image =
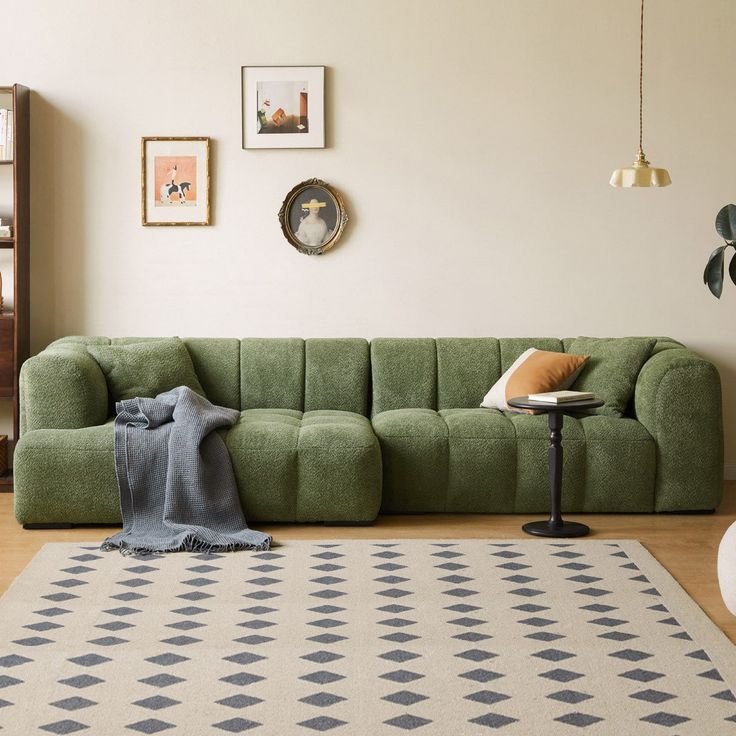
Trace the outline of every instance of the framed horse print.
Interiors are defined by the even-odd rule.
[[[209,137],[145,137],[141,139],[142,221],[143,226],[184,225],[210,225],[210,144]]]

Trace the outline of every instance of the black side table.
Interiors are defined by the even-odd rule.
[[[563,418],[565,413],[575,413],[603,406],[604,402],[598,399],[592,399],[555,404],[530,400],[525,396],[508,399],[509,406],[520,409],[534,409],[548,414],[550,434],[550,444],[548,452],[548,468],[550,488],[550,516],[548,521],[529,522],[522,527],[525,532],[537,536],[566,538],[585,536],[590,532],[589,527],[580,523],[563,521],[561,514],[562,477],[563,461],[562,434]]]

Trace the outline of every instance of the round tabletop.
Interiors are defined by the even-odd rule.
[[[531,400],[526,396],[521,396],[507,400],[509,406],[520,409],[531,409],[549,412],[567,412],[580,411],[597,408],[604,405],[604,401],[596,398],[556,403],[537,401]]]

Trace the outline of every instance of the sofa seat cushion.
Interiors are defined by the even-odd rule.
[[[578,421],[584,433],[586,448],[586,464],[584,510],[591,512],[651,512],[655,510],[655,495],[657,464],[656,442],[644,425],[634,419],[605,416],[587,416]],[[566,440],[563,426],[563,445]]]
[[[104,425],[75,429],[40,429],[25,433],[17,443],[14,458],[15,487],[22,490],[14,496],[16,517],[20,523],[119,523],[121,518],[114,459],[113,425],[110,421]]]
[[[250,409],[241,413],[240,421],[226,434],[226,443],[231,456],[245,514],[247,521],[301,521],[356,522],[373,520],[378,512],[381,490],[381,462],[380,447],[369,420],[362,415],[346,411],[324,410],[303,412],[291,409]]]
[[[383,512],[418,513],[430,511],[504,513],[540,513],[548,510],[549,494],[547,463],[549,433],[547,415],[505,414],[493,409],[448,409],[437,412],[427,409],[399,409],[380,413],[373,418],[373,428],[381,444],[384,468]],[[599,416],[581,418],[566,417],[563,430],[563,510],[571,511],[652,511],[655,468],[654,441],[644,427],[634,420]]]
[[[240,421],[230,431],[220,430],[230,453],[247,522],[280,521],[368,522],[376,518],[380,504],[381,468],[380,448],[368,419],[358,414],[340,411],[316,411],[304,413],[286,409],[253,409],[241,413]],[[114,460],[113,423],[80,429],[34,430],[23,435],[16,448],[16,487],[23,491],[16,496],[16,514],[20,523],[119,523],[121,518]]]
[[[372,421],[374,431],[380,441],[384,471],[383,476],[382,511],[389,513],[416,513],[446,511],[446,486],[448,475],[448,428],[444,420],[436,411],[426,408],[406,409],[384,411],[374,416]]]

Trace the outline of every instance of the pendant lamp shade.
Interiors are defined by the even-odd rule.
[[[643,151],[639,150],[637,157],[633,164],[629,167],[621,168],[614,171],[610,180],[610,184],[615,187],[629,188],[632,187],[663,187],[671,184],[671,179],[667,169],[651,167],[649,163],[646,159]]]
[[[639,149],[635,160],[631,166],[617,169],[613,173],[610,179],[610,184],[615,187],[625,188],[640,187],[664,187],[671,184],[671,179],[667,169],[651,167],[647,160],[642,147],[643,143],[643,51],[644,29],[644,0],[641,0],[640,27],[640,64],[639,87]]]

